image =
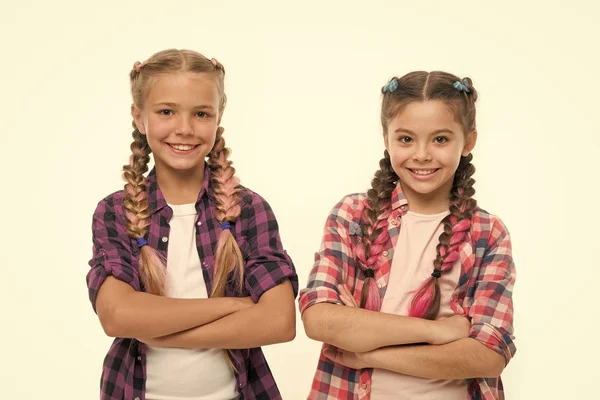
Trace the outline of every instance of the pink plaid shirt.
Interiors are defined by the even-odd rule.
[[[512,290],[515,279],[515,270],[512,258],[509,233],[500,219],[478,208],[472,217],[472,226],[469,237],[461,247],[460,254],[462,270],[458,285],[450,304],[455,313],[460,313],[470,317],[472,326],[469,336],[505,357],[507,364],[517,350],[514,344]],[[357,266],[355,250],[360,240],[357,230],[366,198],[365,194],[348,195],[335,206],[327,220],[320,250],[315,256],[315,263],[309,276],[307,287],[300,292],[299,305],[301,314],[312,305],[324,302],[342,304],[336,285],[344,281],[355,297],[359,297],[365,277]],[[354,370],[335,364],[321,353],[310,393],[308,399],[349,399],[368,400],[370,396],[372,369]],[[403,216],[408,211],[408,204],[399,184],[392,194],[392,212],[388,220],[390,240],[380,258],[380,264],[374,275],[383,299],[388,284],[395,247]],[[491,379],[481,378],[468,380],[468,400],[504,400],[501,377]]]

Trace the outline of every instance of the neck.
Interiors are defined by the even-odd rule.
[[[423,214],[438,214],[448,210],[449,208],[449,197],[453,182],[452,178],[448,183],[431,193],[423,194],[414,191],[404,184],[400,183],[408,203],[409,210],[416,213]]]
[[[181,204],[188,204],[196,202],[203,185],[204,179],[204,164],[199,165],[198,167],[187,171],[176,170],[156,164],[156,171],[157,183],[167,203],[176,205]]]

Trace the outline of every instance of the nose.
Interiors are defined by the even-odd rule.
[[[424,162],[431,161],[431,157],[428,144],[426,143],[421,143],[416,146],[415,145],[415,150],[413,154],[413,160],[417,162]]]
[[[182,115],[177,121],[177,124],[175,133],[178,135],[186,136],[194,134],[190,118]]]

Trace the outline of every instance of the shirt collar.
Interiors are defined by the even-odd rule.
[[[147,177],[146,182],[148,194],[148,199],[151,211],[153,214],[159,211],[165,207],[167,203],[158,185],[155,168],[152,168]],[[196,205],[200,202],[203,196],[207,195],[209,199],[214,200],[214,194],[210,182],[210,169],[207,163],[205,163],[204,170],[204,179],[203,184],[196,201]]]

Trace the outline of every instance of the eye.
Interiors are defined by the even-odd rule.
[[[196,113],[196,116],[200,118],[207,118],[210,116],[205,112],[203,112],[201,111]]]
[[[448,140],[448,138],[444,136],[439,136],[434,139],[435,144],[436,143],[439,144],[443,144],[447,142]]]
[[[402,136],[398,138],[399,141],[404,144],[407,144],[412,142],[412,138],[408,136]]]
[[[161,115],[167,116],[172,115],[173,111],[169,109],[162,109],[164,110],[159,110],[158,114],[159,113]]]

